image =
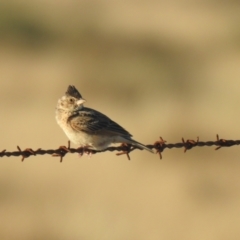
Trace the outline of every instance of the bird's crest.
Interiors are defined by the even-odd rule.
[[[66,95],[68,95],[74,97],[77,99],[81,99],[82,97],[78,90],[74,87],[76,86],[70,85],[69,84],[68,90],[67,88]]]

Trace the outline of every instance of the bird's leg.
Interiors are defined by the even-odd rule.
[[[87,148],[91,146],[87,145],[83,147],[84,151],[84,155],[85,153],[90,159],[93,153],[93,151],[91,149]]]
[[[79,157],[82,157],[84,153],[84,147],[81,147],[77,148],[77,151],[79,155]]]
[[[92,146],[89,145],[86,145],[78,148],[79,151],[78,152],[80,157],[84,156],[82,155],[85,154],[90,157],[91,157],[93,153],[95,153],[92,149],[88,148]]]

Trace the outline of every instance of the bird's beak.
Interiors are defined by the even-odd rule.
[[[86,103],[86,100],[82,98],[80,99],[76,102],[77,104],[78,105],[82,105],[85,101]]]

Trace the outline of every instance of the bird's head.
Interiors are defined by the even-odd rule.
[[[86,100],[82,98],[81,94],[79,92],[73,85],[69,85],[69,86],[64,96],[59,99],[57,104],[57,108],[66,111],[75,111],[79,110],[83,108],[83,103],[87,101]]]

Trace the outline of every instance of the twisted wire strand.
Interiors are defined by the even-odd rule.
[[[109,147],[101,151],[84,148],[70,148],[70,143],[68,140],[68,146],[61,146],[56,149],[52,149],[44,150],[40,148],[36,150],[30,149],[32,148],[27,148],[23,151],[18,145],[17,147],[18,151],[8,151],[5,149],[0,152],[0,157],[10,157],[14,156],[16,157],[20,156],[22,157],[21,161],[31,156],[43,155],[47,154],[56,157],[60,157],[60,162],[62,162],[65,155],[69,153],[78,153],[82,156],[85,153],[90,155],[102,152],[111,151],[111,152],[116,151],[121,152],[115,155],[126,155],[130,161],[129,153],[137,149],[142,150],[138,148],[129,144],[122,144],[121,146],[113,147]],[[184,152],[191,149],[195,147],[214,146],[218,146],[214,149],[217,150],[223,147],[229,147],[240,144],[240,140],[232,140],[220,139],[218,135],[216,137],[216,141],[199,141],[198,137],[196,141],[189,139],[185,141],[182,137],[182,142],[178,143],[171,143],[167,144],[165,140],[161,136],[160,139],[153,144],[149,144],[145,146],[151,149],[155,149],[157,154],[159,155],[160,159],[162,159],[162,153],[166,148],[170,149],[177,148],[184,148]]]

